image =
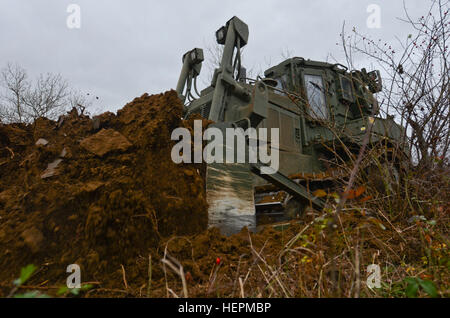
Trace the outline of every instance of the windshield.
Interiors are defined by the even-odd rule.
[[[322,76],[318,75],[305,74],[305,80],[307,95],[310,107],[310,113],[314,118],[321,119],[327,119],[328,112],[327,111],[325,98],[323,81]]]

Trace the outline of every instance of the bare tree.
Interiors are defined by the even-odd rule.
[[[55,119],[69,108],[75,107],[79,113],[83,113],[86,107],[91,105],[92,101],[78,91],[70,89],[67,81],[61,75],[48,73],[44,74],[40,74],[34,82],[30,80],[25,70],[18,65],[9,63],[0,73],[0,119],[4,122],[12,122],[29,123],[40,117],[46,117],[51,119]]]
[[[62,78],[59,74],[56,75],[48,73],[47,74],[39,76],[34,86],[31,86],[24,96],[24,103],[27,113],[27,118],[34,119],[41,117],[55,118],[63,112],[65,107],[66,99],[69,95],[68,86],[67,81]]]
[[[12,121],[23,122],[26,116],[25,111],[25,107],[23,98],[29,89],[29,84],[27,75],[24,69],[17,65],[8,64],[2,71],[0,81],[1,85],[6,91],[4,94],[0,95],[0,117],[3,121],[10,122]]]
[[[72,110],[73,108],[77,109],[78,113],[82,115],[93,115],[92,112],[96,113],[100,113],[102,109],[100,107],[96,107],[96,109],[92,109],[92,107],[94,104],[94,100],[98,100],[100,98],[97,96],[93,96],[89,93],[85,94],[81,94],[81,92],[77,90],[71,90],[67,99],[68,101],[68,105]],[[90,110],[88,113],[87,109],[91,109]]]
[[[403,40],[398,38],[396,45],[380,40],[376,41],[360,33],[354,28],[351,35],[346,34],[343,26],[342,43],[348,64],[352,66],[358,54],[373,62],[382,69],[384,89],[379,95],[383,106],[381,110],[388,114],[394,113],[403,126],[407,127],[407,137],[409,141],[412,156],[419,165],[427,167],[437,158],[441,160],[448,160],[450,143],[450,81],[449,58],[450,16],[449,11],[450,1],[432,0],[428,12],[423,16],[417,19],[411,18],[404,4],[405,18],[399,19],[411,27],[411,33]]]

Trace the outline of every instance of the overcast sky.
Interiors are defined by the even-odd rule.
[[[19,63],[32,77],[45,72],[59,73],[69,80],[72,87],[99,97],[95,106],[104,110],[116,111],[129,101],[145,92],[152,94],[163,92],[175,87],[181,67],[181,57],[187,51],[195,47],[204,48],[207,56],[207,48],[214,46],[216,30],[235,14],[248,24],[250,32],[249,41],[244,53],[244,66],[255,70],[264,69],[281,62],[283,53],[318,60],[326,60],[330,53],[338,59],[342,58],[341,49],[336,45],[344,19],[349,30],[354,26],[362,33],[388,41],[393,41],[395,36],[405,38],[410,32],[409,28],[396,18],[404,16],[402,0],[251,0],[243,1],[189,0],[142,1],[134,0],[0,0],[0,68],[8,62]],[[430,0],[404,0],[412,17],[421,16],[427,12]],[[78,4],[81,10],[81,28],[67,28],[68,8],[69,4]],[[370,13],[366,10],[371,3],[380,7],[380,28],[369,28],[366,23]],[[205,83],[209,74],[203,74],[201,82]]]

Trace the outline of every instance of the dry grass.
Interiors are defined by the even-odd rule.
[[[209,259],[210,276],[187,285],[190,295],[194,297],[389,297],[403,297],[414,295],[406,289],[411,278],[431,283],[436,288],[438,297],[449,297],[449,273],[448,232],[450,205],[449,196],[450,192],[448,167],[436,166],[434,171],[404,171],[399,182],[388,176],[383,177],[382,187],[367,180],[367,176],[361,171],[356,175],[353,189],[362,188],[363,192],[346,200],[338,214],[337,210],[342,194],[328,193],[329,206],[320,212],[311,210],[298,222],[281,231],[268,230],[257,234],[241,232],[238,237],[211,239],[210,250],[205,257],[184,258],[184,262],[193,269],[195,263],[198,268],[204,267],[205,259]],[[366,268],[372,264],[379,265],[381,272],[381,288],[368,288],[367,281],[370,275]],[[211,262],[218,254],[229,261],[223,266],[217,266]],[[416,296],[427,297],[433,295],[419,285]],[[190,245],[195,251],[198,238],[194,237]],[[237,246],[231,254],[228,242]]]

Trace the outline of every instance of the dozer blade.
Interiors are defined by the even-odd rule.
[[[206,180],[206,194],[209,207],[208,212],[209,216],[208,221],[210,227],[218,227],[223,235],[230,235],[239,232],[245,225],[252,231],[256,229],[256,221],[253,184],[253,177],[248,164],[230,163],[213,163],[207,165]]]

